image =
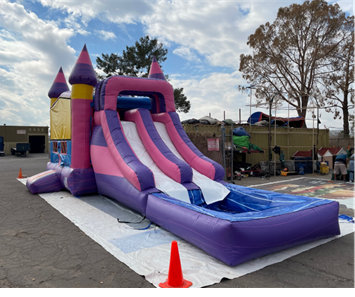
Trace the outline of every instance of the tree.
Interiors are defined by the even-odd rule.
[[[126,48],[121,55],[113,53],[109,55],[107,54],[102,54],[102,58],[96,57],[97,67],[103,71],[107,77],[114,75],[122,75],[140,77],[147,77],[148,75],[153,56],[156,58],[159,63],[164,62],[167,58],[166,56],[168,51],[156,38],[152,39],[148,36],[142,37],[134,45]]]
[[[190,102],[188,101],[186,96],[181,92],[183,92],[183,88],[175,88],[174,91],[175,107],[178,112],[182,112],[186,113],[190,110],[191,106]]]
[[[330,62],[327,68],[330,70],[328,74],[323,77],[321,81],[325,98],[324,101],[329,107],[324,110],[334,113],[334,119],[343,119],[343,129],[345,138],[349,136],[349,124],[350,120],[349,109],[349,101],[354,104],[354,90],[352,87],[354,83],[354,17],[352,16],[347,18],[344,26],[344,30],[347,30],[352,33],[341,43],[338,51],[330,58]],[[340,109],[343,112],[341,117]]]
[[[133,46],[126,46],[126,50],[123,50],[122,55],[113,53],[109,54],[102,54],[102,58],[98,57],[96,60],[98,69],[102,70],[106,74],[103,76],[97,75],[100,80],[106,77],[109,77],[113,75],[124,75],[138,77],[148,77],[149,72],[153,57],[155,57],[159,64],[165,61],[168,50],[164,48],[163,44],[159,42],[156,38],[151,39],[148,35],[140,38]],[[176,110],[186,113],[190,110],[191,105],[186,96],[182,92],[182,88],[174,89],[175,104]]]
[[[322,95],[317,82],[331,70],[326,68],[329,62],[328,57],[339,50],[339,44],[350,34],[341,29],[346,17],[337,4],[329,5],[325,0],[315,0],[313,1],[306,1],[302,4],[293,4],[288,7],[280,8],[276,19],[272,24],[268,23],[259,27],[254,34],[250,35],[247,43],[253,51],[253,55],[240,55],[240,70],[243,74],[243,78],[250,84],[256,86],[256,94],[257,102],[270,98],[267,94],[278,92],[281,99],[288,103],[296,109],[299,116],[306,116],[308,104],[312,96],[320,100]]]

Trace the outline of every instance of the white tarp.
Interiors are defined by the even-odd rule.
[[[203,194],[205,200],[207,204],[210,204],[222,200],[228,195],[230,191],[220,183],[214,181],[192,168],[193,170],[193,181],[201,190]],[[182,160],[184,160],[183,158],[177,150],[172,142],[164,124],[158,122],[154,122],[156,128],[160,136],[164,142],[168,147],[176,156]]]
[[[230,267],[210,256],[198,248],[157,226],[152,224],[147,230],[138,230],[126,224],[116,222],[117,215],[121,218],[124,213],[133,220],[137,219],[132,211],[104,197],[97,195],[91,195],[80,199],[73,196],[68,192],[62,190],[61,192],[41,194],[39,195],[53,207],[70,220],[84,232],[106,250],[138,274],[143,276],[156,287],[167,279],[169,269],[171,242],[177,240],[183,273],[183,277],[193,283],[192,288],[198,288],[218,283],[224,278],[233,279],[261,269],[269,265],[276,263],[350,233],[354,232],[354,224],[344,221],[340,221],[341,235],[326,239],[316,241],[252,260],[234,267]],[[18,179],[25,185],[27,179]]]

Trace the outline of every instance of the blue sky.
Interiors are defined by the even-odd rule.
[[[180,114],[181,120],[192,118],[200,118],[211,113],[212,117],[222,120],[224,110],[226,117],[238,121],[240,108],[242,113],[242,120],[246,121],[250,113],[249,109],[250,97],[237,91],[238,84],[246,85],[239,72],[239,55],[251,53],[246,43],[248,38],[261,24],[274,21],[279,8],[298,1],[279,0],[267,1],[250,1],[236,0],[224,1],[146,0],[87,1],[75,0],[22,0],[16,1],[0,0],[0,124],[15,125],[49,125],[49,99],[47,94],[60,67],[62,67],[67,80],[76,59],[85,43],[96,68],[96,57],[104,53],[122,53],[126,46],[131,46],[141,37],[147,35],[160,40],[168,50],[168,58],[162,65],[163,73],[168,74],[174,87],[183,87],[192,107],[188,114]],[[334,122],[331,115],[321,111],[322,126],[342,128],[341,121]],[[344,11],[353,14],[353,4],[351,0],[336,1]],[[287,117],[287,110],[280,110],[277,115]],[[251,112],[268,110],[254,107]],[[298,116],[292,110],[289,116]],[[308,121],[308,127],[312,127],[312,121]]]

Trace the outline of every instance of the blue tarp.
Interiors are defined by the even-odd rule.
[[[238,128],[234,128],[233,131],[233,135],[238,136],[248,136],[250,139],[250,134],[242,127],[236,127]]]

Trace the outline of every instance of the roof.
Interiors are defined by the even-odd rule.
[[[342,148],[332,148],[334,147],[327,148],[323,148],[323,147],[318,150],[318,152],[322,157],[328,150],[332,155],[345,154],[346,154],[345,150]]]
[[[312,157],[312,151],[311,149],[308,151],[298,151],[291,156],[293,157]]]
[[[323,148],[323,147],[318,150],[318,154],[321,156],[324,156],[325,154],[330,155],[346,154],[346,151],[342,148]],[[312,151],[311,149],[307,151],[298,151],[291,156],[293,157],[312,157]]]

